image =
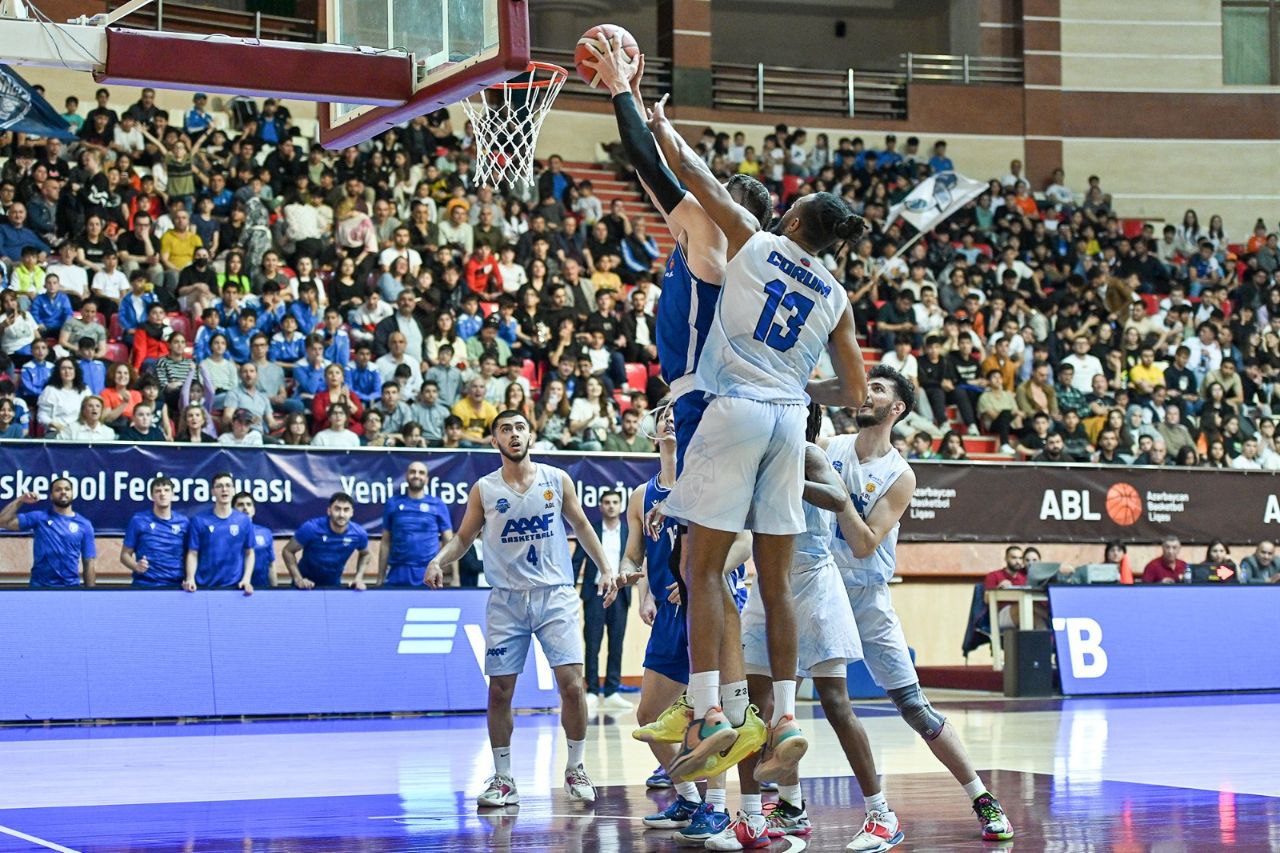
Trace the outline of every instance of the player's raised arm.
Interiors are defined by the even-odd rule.
[[[847,307],[828,340],[828,350],[835,373],[832,379],[812,381],[807,385],[806,390],[812,401],[821,405],[847,407],[860,405],[867,397],[866,369],[862,353],[857,341],[855,321],[851,307]]]
[[[563,500],[562,515],[573,529],[580,548],[584,549],[587,555],[597,565],[597,593],[605,598],[603,604],[607,608],[617,596],[616,575],[610,570],[607,556],[599,539],[581,507],[574,484],[567,473],[561,471]]]
[[[677,176],[695,197],[711,220],[724,234],[728,244],[726,258],[731,259],[751,237],[761,229],[761,224],[746,208],[736,203],[700,156],[680,140],[664,113],[666,95],[653,106],[649,126],[668,162],[676,167]]]
[[[861,559],[871,555],[897,523],[908,507],[915,490],[916,481],[914,472],[909,469],[901,474],[882,498],[877,501],[866,519],[862,518],[851,500],[836,516],[841,531],[855,557]]]
[[[424,580],[427,586],[438,588],[442,585],[443,578],[442,565],[455,562],[466,554],[483,528],[484,516],[479,484],[474,484],[471,489],[464,515],[453,537],[449,539],[428,565]]]
[[[843,484],[832,467],[830,459],[819,446],[811,443],[806,445],[805,466],[805,480],[802,494],[805,501],[821,509],[840,514],[850,502],[850,497]]]

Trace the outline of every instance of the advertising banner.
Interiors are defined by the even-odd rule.
[[[479,711],[486,707],[484,620],[488,590],[402,591],[281,591],[247,597],[231,592],[117,591],[13,591],[0,595],[0,721],[22,721],[284,714]],[[552,670],[535,639],[515,691],[515,708],[556,708],[559,702]]]
[[[1280,690],[1280,657],[1274,653],[1276,615],[1280,606],[1280,586],[1188,586],[1174,585],[1084,587],[1051,585],[1048,589],[1062,689],[1066,695],[1166,692]]]
[[[288,535],[307,519],[324,514],[329,497],[337,491],[351,494],[356,504],[355,519],[373,536],[381,535],[381,517],[386,501],[403,490],[405,469],[414,461],[423,461],[429,469],[428,491],[449,507],[455,526],[460,521],[472,483],[499,467],[497,451],[428,451],[383,449],[337,450],[277,447],[261,449],[172,444],[86,444],[0,441],[0,505],[29,490],[45,498],[52,479],[65,475],[76,485],[76,510],[91,520],[98,535],[122,536],[130,516],[150,506],[146,484],[161,473],[178,482],[175,502],[179,511],[194,511],[210,503],[209,481],[217,472],[230,471],[240,490],[253,494],[258,512],[254,522],[270,528],[276,535]],[[621,490],[626,494],[657,472],[658,456],[556,453],[535,457],[566,470],[576,483],[578,494],[589,517],[598,520],[597,500],[604,491]]]

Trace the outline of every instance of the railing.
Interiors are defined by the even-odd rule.
[[[579,77],[575,68],[573,51],[534,47],[532,51],[533,59],[560,65],[568,70],[568,78],[562,90],[562,94],[577,97],[598,97],[606,100],[609,96],[608,90],[602,87],[593,89]],[[671,91],[671,61],[665,58],[645,56],[645,74],[641,84],[641,92],[646,101],[652,101]]]
[[[922,54],[906,53],[901,56],[899,67],[908,82],[921,81],[973,84],[1018,85],[1023,82],[1023,62],[1021,58],[1009,57]]]
[[[897,73],[853,70],[824,70],[745,64],[713,63],[713,105],[718,108],[765,112],[812,113],[886,119],[902,119],[906,117],[906,81]]]
[[[199,33],[220,33],[228,36],[262,38],[313,43],[317,41],[317,21],[313,18],[298,18],[178,2],[174,0],[155,0],[155,2],[143,7],[121,19],[117,24],[141,29]],[[108,12],[124,4],[123,0],[108,0]]]

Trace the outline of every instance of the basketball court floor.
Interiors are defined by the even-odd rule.
[[[564,746],[555,714],[518,715],[512,760],[523,803],[500,813],[477,814],[473,799],[492,770],[483,715],[426,718],[309,720],[0,729],[0,851],[480,851],[664,851],[677,849],[669,832],[646,830],[640,819],[668,802],[672,792],[646,792],[643,781],[655,765],[645,746],[630,738],[634,714],[599,715],[590,729],[587,765],[601,796],[593,808],[569,803],[561,790]],[[907,850],[1089,850],[1280,849],[1280,751],[1274,747],[1280,695],[1013,701],[937,691],[934,702],[959,729],[988,785],[1000,796],[1019,834],[1013,842],[984,844],[962,792],[905,724],[884,703],[857,704],[874,743],[887,794],[904,824]],[[818,706],[802,703],[800,714],[811,740],[803,784],[815,830],[809,838],[773,842],[775,851],[840,851],[856,832],[863,813],[859,792]],[[736,785],[730,785],[730,807],[737,807]]]

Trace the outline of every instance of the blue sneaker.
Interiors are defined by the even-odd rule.
[[[646,781],[646,787],[649,789],[669,789],[674,787],[673,783],[665,769],[659,766]]]
[[[644,823],[647,827],[658,829],[680,829],[688,826],[695,812],[697,812],[702,803],[679,796],[663,812],[642,818]]]
[[[710,804],[702,803],[695,811],[689,824],[686,828],[676,833],[674,837],[678,845],[700,847],[704,846],[706,840],[720,833],[729,826],[731,819],[727,813],[716,811]]]

